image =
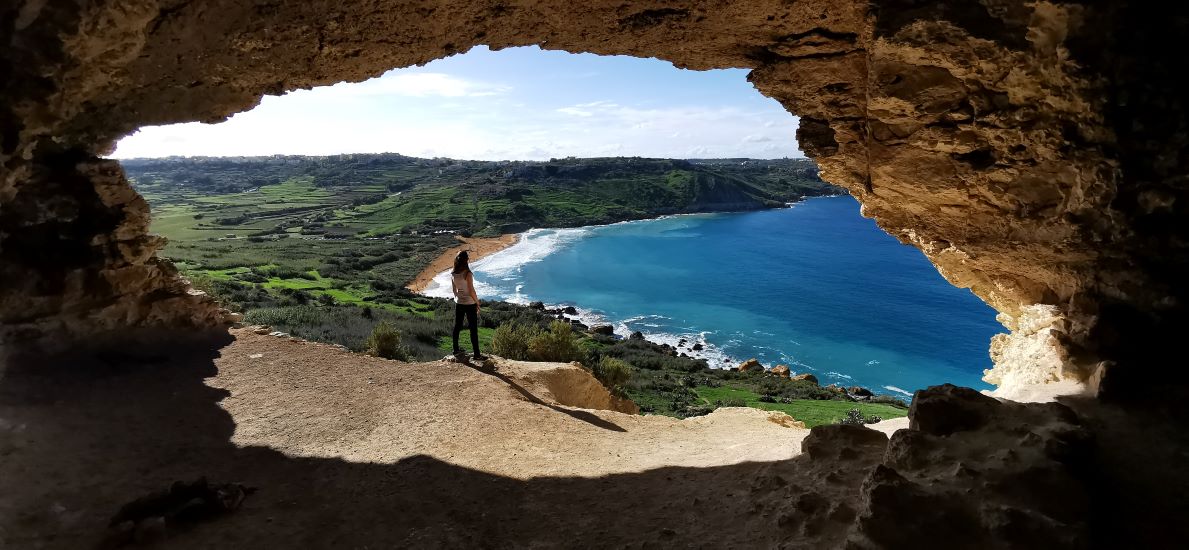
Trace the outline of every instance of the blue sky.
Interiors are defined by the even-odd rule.
[[[762,96],[746,80],[747,70],[688,71],[659,60],[546,51],[533,47],[509,48],[498,52],[481,47],[418,67],[393,70],[363,83],[345,83],[265,97],[259,106],[217,125],[194,123],[144,128],[120,141],[113,157],[206,156],[395,152],[413,156],[487,160],[541,160],[553,157],[632,156],[687,158],[737,157],[772,158],[803,156],[795,143],[796,118],[786,112],[776,101]]]

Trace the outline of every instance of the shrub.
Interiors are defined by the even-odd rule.
[[[528,341],[528,356],[535,361],[571,362],[579,360],[583,355],[582,351],[576,344],[571,325],[563,321],[554,321],[550,326],[549,330],[538,334]]]
[[[374,328],[368,340],[368,352],[380,357],[405,361],[409,359],[410,352],[401,342],[401,333],[386,321],[381,321]]]
[[[847,412],[845,417],[839,421],[839,424],[850,425],[860,425],[876,423],[882,421],[882,418],[876,415],[873,415],[865,418],[859,409],[852,409]]]
[[[729,399],[716,400],[714,403],[716,407],[746,407],[747,405],[743,399],[739,398],[727,398]]]
[[[877,395],[868,400],[869,402],[887,404],[903,409],[907,409],[909,405],[899,398],[885,395]]]
[[[214,288],[214,282],[210,277],[203,275],[190,275],[187,277],[193,289],[201,291],[214,298],[219,299]]]
[[[609,357],[603,357],[598,362],[593,363],[592,374],[597,379],[614,394],[622,396],[624,386],[631,378],[632,374],[631,367],[626,363],[620,360]]]
[[[529,360],[529,342],[536,337],[541,334],[541,330],[535,326],[512,323],[504,323],[496,328],[493,336],[492,347],[495,354],[502,357],[515,360]]]

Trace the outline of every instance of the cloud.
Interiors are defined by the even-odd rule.
[[[593,112],[581,109],[577,107],[565,107],[556,109],[557,112],[574,116],[583,117],[589,117],[593,116]]]
[[[216,125],[192,123],[165,127],[147,127],[119,142],[116,158],[180,155],[245,155],[397,152],[410,155],[489,160],[541,160],[550,158],[625,155],[655,157],[773,157],[800,156],[794,136],[798,121],[774,101],[759,97],[753,89],[739,91],[753,96],[684,93],[692,83],[664,83],[655,88],[584,82],[568,85],[552,77],[542,83],[538,67],[533,66],[527,75],[483,65],[482,70],[400,69],[363,83],[344,83],[265,98],[258,107]]]

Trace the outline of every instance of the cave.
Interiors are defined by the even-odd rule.
[[[1170,520],[1184,513],[1184,473],[1165,477],[1172,463],[1127,458],[1125,450],[1097,451],[1143,435],[1171,461],[1184,458],[1183,421],[1189,380],[1174,345],[1185,326],[1189,254],[1187,85],[1177,77],[1187,65],[1177,40],[1189,26],[1185,7],[1150,9],[1121,2],[965,0],[959,2],[798,0],[663,2],[368,2],[302,3],[160,0],[88,1],[20,0],[1,9],[0,118],[0,335],[9,369],[29,369],[39,354],[140,345],[181,334],[225,333],[230,314],[190,286],[169,263],[156,257],[162,240],[149,234],[149,206],[129,185],[117,161],[103,158],[118,139],[143,126],[195,121],[216,122],[254,106],[262,95],[367,78],[486,45],[494,49],[531,45],[574,52],[659,58],[688,69],[747,68],[754,87],[802,119],[797,138],[826,181],[845,187],[884,231],[922,250],[950,283],[970,290],[997,310],[1009,332],[992,341],[994,399],[953,387],[931,390],[913,400],[913,430],[895,437],[860,489],[864,504],[848,543],[860,547],[895,547],[927,541],[930,533],[962,538],[966,547],[1167,545],[1187,528]],[[963,469],[973,450],[1006,446],[1031,449],[1002,459],[995,482],[975,483]],[[911,519],[896,515],[904,505],[938,509],[933,516]],[[871,448],[862,435],[843,431],[820,434]],[[995,514],[970,509],[971,494],[999,505]],[[1049,483],[1029,483],[1045,472]]]

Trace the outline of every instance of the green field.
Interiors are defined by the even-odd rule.
[[[492,338],[495,331],[493,328],[483,327],[479,327],[479,334],[480,350],[491,350]],[[459,337],[459,344],[463,351],[471,354],[471,347],[469,331],[465,326]],[[442,337],[439,343],[438,348],[444,353],[451,353],[453,350],[452,345],[452,336],[447,335]]]
[[[729,387],[699,387],[694,390],[707,404],[734,399],[740,399],[750,407],[783,412],[804,423],[808,427],[836,423],[844,417],[849,410],[857,409],[866,417],[873,415],[886,419],[903,417],[907,415],[906,409],[883,403],[868,403],[832,400],[795,399],[790,403],[773,403],[761,401],[759,395],[750,391]]]

